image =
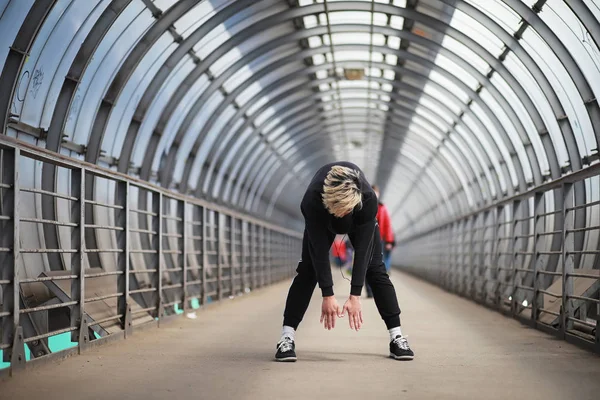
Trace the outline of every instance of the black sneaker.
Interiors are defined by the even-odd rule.
[[[414,353],[409,347],[407,339],[403,336],[397,335],[395,339],[390,342],[390,357],[399,360],[412,360],[414,357]]]
[[[285,362],[295,362],[297,359],[295,351],[295,345],[294,340],[287,336],[285,336],[277,343],[277,352],[275,358],[276,361]]]

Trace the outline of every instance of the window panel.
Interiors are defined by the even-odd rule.
[[[478,148],[471,148],[472,151],[469,151],[468,146],[461,136],[454,131],[450,133],[449,138],[452,143],[458,148],[463,155],[469,156],[473,154],[477,161],[477,163],[473,162],[471,163],[479,175],[483,171],[490,186],[491,191],[492,191],[491,195],[493,198],[497,194],[495,185],[493,183],[492,177],[490,171],[481,154]]]
[[[382,34],[380,34],[374,33],[372,36],[372,44],[375,46],[384,46],[386,37]]]
[[[381,85],[381,89],[387,92],[392,92],[393,88],[393,86],[391,84],[385,83]]]
[[[320,37],[318,36],[314,36],[308,38],[309,47],[313,48],[322,46],[322,41]]]
[[[313,61],[314,65],[320,65],[325,63],[325,57],[321,54],[317,54],[313,56]]]
[[[388,46],[396,50],[400,48],[400,45],[401,41],[399,37],[394,36],[390,36],[389,38],[388,36]]]
[[[451,98],[447,95],[432,85],[433,84],[427,83],[424,87],[423,91],[427,94],[441,101],[456,114],[458,114],[462,111],[461,107],[464,107],[464,104],[460,104],[460,108],[456,100]]]
[[[250,107],[247,112],[248,115],[253,115],[257,110],[263,106],[268,102],[268,98],[266,97],[261,97],[261,98],[253,103]]]
[[[540,136],[531,117],[521,101],[509,85],[505,82],[503,78],[495,73],[491,80],[492,84],[497,87],[497,88],[513,109],[519,118],[525,129],[539,159],[542,171],[546,171],[549,167],[547,157],[541,141]],[[485,89],[486,94],[481,97],[487,96],[487,89]]]
[[[453,82],[447,77],[437,72],[432,70],[429,75],[429,77],[432,81],[437,83],[441,86],[450,91],[464,103],[466,103],[470,100],[470,96],[461,88],[457,84]]]
[[[328,77],[328,74],[326,70],[320,70],[316,72],[316,77],[319,79],[324,79]]]
[[[501,125],[504,129],[513,145],[520,160],[523,167],[524,176],[527,181],[532,181],[533,178],[528,156],[525,151],[522,138],[519,135],[512,121],[494,98],[490,95],[488,90],[483,89],[480,94],[482,100],[484,100],[490,108],[492,112],[498,119]],[[472,106],[473,111],[480,115],[485,116],[482,118],[492,124],[492,122],[479,104],[475,103]]]
[[[475,140],[480,144],[489,158],[497,174],[501,189],[504,193],[507,189],[505,177],[500,166],[496,151],[492,147],[490,143],[484,135],[479,135]],[[456,125],[455,130],[467,144],[467,145],[476,152],[478,147],[475,145],[473,136],[461,125]],[[466,116],[468,118],[465,120],[467,127],[471,122],[470,117]]]
[[[497,56],[501,54],[503,50],[504,44],[500,39],[492,33],[480,23],[459,10],[455,10],[450,25],[479,43],[494,55]]]
[[[423,107],[422,106],[418,106],[414,109],[416,114],[421,116],[427,121],[431,124],[438,128],[439,130],[443,132],[447,130],[448,126],[447,125],[443,123],[443,121],[431,114],[431,112],[427,110]]]
[[[442,42],[442,46],[453,52],[462,58],[469,63],[483,74],[487,74],[490,69],[489,64],[485,61],[478,55],[470,49],[455,39],[449,36],[445,36]]]
[[[305,27],[309,29],[312,28],[316,27],[318,25],[318,21],[316,16],[314,15],[308,15],[303,18],[304,23]]]
[[[408,128],[406,135],[407,139],[411,139],[415,141],[427,142],[431,148],[436,148],[440,143],[440,138],[438,134],[432,133],[430,129],[426,129],[419,125],[414,123],[411,123]]]
[[[462,169],[458,166],[453,158],[449,153],[448,149],[441,147],[439,151],[440,156],[444,157],[451,166],[458,176],[458,178],[461,182],[461,186],[466,189],[469,189],[468,178],[463,175]],[[467,196],[467,200],[470,208],[474,205],[474,200],[472,196],[471,190],[464,190]]]
[[[339,11],[335,12],[329,12],[329,20],[331,24],[371,24],[371,13],[367,12],[359,11]],[[322,22],[323,25],[327,24],[325,19],[325,23]],[[381,14],[381,15],[385,18],[385,14]]]
[[[510,53],[506,56],[505,65],[512,75],[520,82],[524,89],[531,97],[532,101],[539,112],[551,137],[555,147],[559,161],[563,166],[569,158],[564,138],[561,131],[553,111],[547,99],[535,79],[518,58],[514,54]],[[492,82],[499,82],[504,80],[495,73],[492,77]]]
[[[395,78],[395,72],[391,70],[384,70],[383,73],[383,77],[386,79],[390,80],[394,80]]]
[[[485,13],[489,17],[499,24],[504,29],[511,34],[512,34],[518,30],[521,24],[521,18],[517,13],[504,3],[498,0],[466,0],[466,2],[470,3]]]
[[[367,75],[373,77],[381,77],[382,75],[382,70],[378,68],[371,68],[367,69]]]
[[[464,82],[468,86],[475,91],[479,85],[479,81],[475,77],[469,73],[463,68],[444,56],[439,54],[435,62],[437,65],[446,70],[456,77]]]
[[[523,35],[522,43],[524,48],[526,49],[540,67],[554,88],[565,110],[576,138],[578,147],[581,155],[589,155],[592,149],[596,147],[593,128],[582,99],[570,76],[560,61],[545,41],[533,29],[528,29]]]
[[[596,20],[600,20],[600,5],[597,0],[583,0],[583,1],[587,6],[594,16]]]
[[[500,138],[498,133],[487,118],[486,116],[476,112],[475,114],[483,125],[483,128],[489,132],[490,140],[494,141],[502,157],[508,168],[512,186],[515,186],[518,182],[515,169],[506,146]],[[474,117],[470,114],[465,114],[463,117],[463,121],[468,125],[473,132],[479,132],[480,130],[479,126],[475,122]],[[483,134],[477,136],[478,141],[483,141]],[[473,103],[472,107],[476,105]]]
[[[155,6],[164,11],[168,9],[174,4],[178,1],[176,0],[154,0],[153,2]]]
[[[201,2],[174,23],[175,30],[185,39],[199,27],[215,14],[212,2],[208,1],[209,2]],[[164,9],[162,7],[158,7]]]
[[[600,50],[582,23],[566,4],[561,0],[549,0],[543,8],[540,16],[565,45],[581,69],[591,87],[594,92],[596,98],[600,98]]]
[[[157,94],[153,99],[146,115],[141,124],[135,146],[132,161],[136,165],[141,165],[146,154],[147,146],[149,139],[154,132],[154,128],[160,117],[162,112],[167,105],[171,97],[175,92],[184,78],[192,71],[195,66],[190,57],[185,57],[171,73],[162,86]],[[187,93],[192,95],[195,91],[199,91],[207,82],[207,78],[204,74]]]
[[[454,123],[456,116],[451,114],[447,111],[438,106],[436,103],[431,100],[426,96],[420,96],[419,103],[428,108],[434,112],[439,116],[445,120],[450,124]]]
[[[369,45],[371,42],[371,36],[369,33],[359,32],[354,32],[350,33],[334,33],[331,35],[331,39],[334,45],[347,44],[362,44]]]
[[[390,25],[392,28],[399,29],[399,30],[403,29],[404,23],[404,18],[400,16],[392,15],[390,19]]]
[[[375,12],[374,14],[373,12],[373,24],[376,26],[387,26],[387,20],[388,22],[387,16],[386,14],[380,13]]]
[[[430,69],[426,67],[422,64],[409,60],[408,60],[404,62],[404,67],[408,69],[416,72],[422,75],[428,75],[430,71]]]

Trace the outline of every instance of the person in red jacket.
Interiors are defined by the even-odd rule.
[[[346,241],[343,237],[337,236],[333,243],[331,250],[334,261],[336,266],[340,268],[346,264],[347,260],[347,248]]]
[[[383,259],[386,269],[386,271],[389,275],[391,264],[391,252],[395,244],[395,238],[391,223],[391,219],[387,207],[379,200],[380,196],[380,191],[378,185],[372,185],[372,188],[376,195],[378,200],[378,209],[376,218],[378,222],[381,240],[383,244]],[[373,295],[370,286],[366,284],[367,296],[371,298]]]

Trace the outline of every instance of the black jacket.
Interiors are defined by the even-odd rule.
[[[354,248],[355,253],[351,284],[351,295],[360,296],[364,284],[367,267],[370,260],[374,230],[376,226],[376,219],[378,204],[376,196],[361,170],[353,163],[340,161],[328,164],[320,168],[313,177],[306,191],[301,203],[301,210],[305,220],[309,251],[312,263],[316,273],[318,283],[324,297],[333,295],[333,284],[329,256],[329,251],[335,234],[347,234]],[[353,212],[342,218],[338,218],[328,212],[323,204],[322,198],[324,181],[330,169],[335,165],[345,166],[359,171],[360,175],[359,186],[363,197],[361,209]]]

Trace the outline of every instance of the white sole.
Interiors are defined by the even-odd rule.
[[[390,358],[392,358],[396,360],[413,360],[414,358],[414,356],[396,356],[395,354],[391,353],[389,354]]]
[[[275,361],[282,362],[293,362],[297,361],[297,358],[295,357],[288,357],[284,358],[275,358]]]

